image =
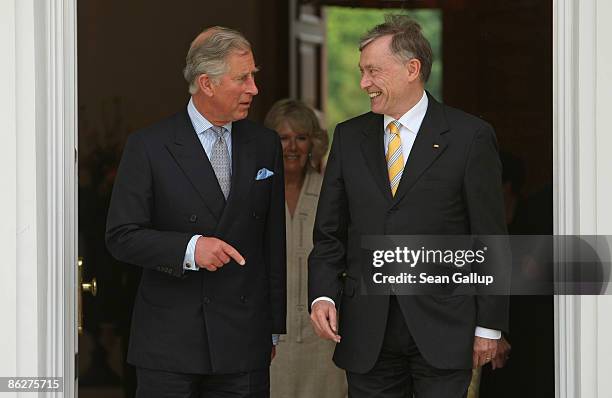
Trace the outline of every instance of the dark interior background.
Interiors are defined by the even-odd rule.
[[[285,0],[245,0],[153,2],[141,0],[125,1],[114,0],[98,1],[78,0],[79,198],[79,254],[85,258],[86,278],[96,277],[100,287],[98,297],[84,296],[85,334],[81,339],[79,371],[82,396],[132,396],[134,383],[133,373],[123,362],[129,327],[132,299],[138,279],[138,268],[114,262],[104,248],[104,227],[108,202],[115,172],[127,134],[185,108],[189,97],[182,73],[185,56],[192,39],[207,26],[224,25],[240,30],[252,43],[257,64],[262,68],[256,79],[260,90],[248,117],[260,122],[274,101],[289,95],[289,2]],[[314,1],[315,6],[336,5],[383,8],[442,8],[443,15],[443,102],[480,116],[495,126],[504,160],[509,229],[515,233],[552,234],[552,0],[457,0],[423,1]],[[510,342],[514,348],[508,369],[484,373],[481,397],[523,396],[554,397],[553,297],[512,297]]]

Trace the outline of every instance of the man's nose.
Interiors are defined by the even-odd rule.
[[[371,84],[369,77],[365,74],[364,73],[361,77],[360,84],[361,89],[364,90],[368,88]]]
[[[248,94],[254,96],[258,94],[258,89],[255,83],[255,82],[254,78],[250,78],[249,81],[249,85],[247,89]]]

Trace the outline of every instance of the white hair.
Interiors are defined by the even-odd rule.
[[[188,52],[186,59],[186,65],[183,72],[184,77],[189,84],[189,90],[190,94],[195,94],[199,89],[197,79],[201,74],[207,74],[215,84],[218,84],[220,77],[229,69],[225,58],[233,51],[251,51],[251,46],[247,39],[239,32],[225,27],[216,26],[208,30],[214,31],[211,35],[202,40],[194,40]]]

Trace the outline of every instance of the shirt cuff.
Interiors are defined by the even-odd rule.
[[[183,269],[185,270],[198,271],[199,269],[195,261],[195,253],[196,243],[199,237],[203,235],[194,235],[188,243],[185,253],[183,264]]]
[[[311,303],[311,309],[316,302],[321,301],[326,301],[331,302],[335,307],[335,302],[330,298],[326,296],[322,296],[317,298]]]
[[[275,347],[277,345],[279,341],[279,336],[281,335],[277,334],[272,334],[272,343]]]
[[[501,331],[492,329],[484,328],[485,327],[476,326],[475,332],[475,336],[476,336],[489,339],[499,340],[501,337]]]

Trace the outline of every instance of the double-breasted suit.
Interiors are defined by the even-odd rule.
[[[184,111],[143,130],[130,135],[126,144],[114,187],[107,222],[107,245],[112,254],[121,261],[144,267],[135,303],[128,357],[129,362],[139,367],[191,374],[213,374],[235,373],[267,368],[270,363],[272,333],[285,333],[286,303],[284,189],[281,145],[276,133],[247,120],[232,122],[232,166],[231,189],[226,202],[210,163],[190,121],[188,114]],[[236,248],[247,261],[243,267],[232,261],[216,271],[184,271],[183,262],[188,242],[196,234],[219,238]],[[266,178],[255,178],[263,168],[274,174]]]
[[[428,107],[407,161],[395,197],[391,193],[385,157],[383,115],[367,113],[337,125],[321,192],[314,231],[314,248],[309,258],[309,302],[324,296],[333,299],[339,309],[339,333],[342,338],[335,351],[334,360],[338,366],[355,373],[367,373],[376,363],[383,342],[389,309],[389,296],[362,295],[361,236],[366,235],[406,235],[505,234],[501,181],[501,169],[494,132],[490,125],[475,117],[439,103],[429,95]],[[468,369],[472,367],[472,354],[475,326],[504,331],[507,327],[507,298],[500,296],[396,296],[399,306],[420,353],[431,366],[441,369]]]

